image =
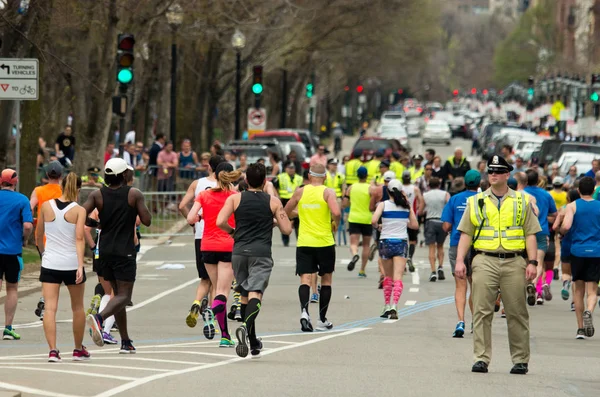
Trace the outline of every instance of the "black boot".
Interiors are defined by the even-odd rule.
[[[512,368],[510,372],[512,374],[519,374],[524,375],[528,373],[528,364],[526,363],[516,363]]]
[[[482,361],[477,361],[472,367],[472,372],[483,373],[488,373],[488,364]]]

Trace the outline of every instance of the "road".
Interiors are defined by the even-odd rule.
[[[531,353],[530,374],[523,376],[508,375],[511,366],[505,320],[498,315],[494,320],[494,355],[489,374],[470,373],[472,362],[472,335],[467,333],[463,339],[451,338],[456,321],[453,299],[454,285],[446,258],[447,280],[430,283],[426,248],[418,248],[415,257],[417,272],[404,276],[405,289],[400,302],[399,320],[383,320],[378,317],[383,303],[382,291],[377,289],[378,274],[375,261],[367,266],[367,279],[358,279],[356,271],[348,272],[345,267],[350,257],[349,248],[342,245],[337,248],[337,271],[334,276],[333,294],[328,317],[334,324],[334,330],[324,333],[299,333],[298,279],[294,274],[294,247],[284,248],[278,235],[274,239],[273,255],[276,264],[257,324],[258,333],[263,339],[265,349],[261,360],[239,359],[233,349],[218,349],[218,340],[208,341],[203,337],[201,325],[191,330],[184,321],[194,296],[197,280],[192,236],[177,238],[167,244],[154,246],[151,241],[143,241],[133,305],[129,312],[130,333],[138,350],[136,355],[119,355],[116,347],[97,348],[86,335],[85,341],[93,356],[89,362],[70,362],[72,348],[69,298],[66,290],[62,289],[58,315],[58,333],[63,363],[51,364],[46,362],[48,350],[41,325],[34,316],[37,294],[20,298],[15,327],[22,336],[22,341],[0,341],[0,389],[20,391],[23,396],[129,396],[134,397],[211,394],[217,396],[236,396],[245,391],[254,396],[348,396],[396,394],[406,396],[587,396],[596,395],[598,390],[599,342],[594,338],[583,341],[575,340],[575,319],[568,303],[559,299],[531,309]],[[437,146],[443,157],[450,155],[453,147],[468,143],[457,139],[451,147]],[[93,293],[94,276],[90,274],[85,300],[87,304]],[[181,270],[156,269],[166,263],[185,265]],[[319,304],[310,304],[310,310],[315,318]],[[420,143],[414,140],[414,152],[420,151]],[[344,142],[346,153],[354,142]]]

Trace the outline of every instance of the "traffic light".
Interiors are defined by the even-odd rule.
[[[363,92],[364,88],[362,85],[358,85],[356,88],[357,93],[359,93],[359,94]]]
[[[398,94],[401,95],[403,94],[403,89],[398,89]]]
[[[306,84],[306,97],[308,98],[312,98],[314,94],[314,84],[311,82],[310,82]]]
[[[471,94],[474,95],[478,94],[477,93],[477,89],[476,88],[472,88],[471,90]]]
[[[132,81],[134,76],[133,73],[134,51],[135,37],[130,34],[119,34],[117,40],[117,68],[116,79],[125,89]]]
[[[459,95],[459,91],[460,90],[456,89],[454,90],[453,91],[453,96],[456,97]]]
[[[262,78],[263,67],[260,65],[258,65],[253,67],[253,80],[252,91],[256,96],[260,96],[263,91],[263,76]]]
[[[598,102],[600,98],[600,75],[596,74],[592,74],[591,77],[591,85],[590,100],[594,102]]]
[[[485,89],[482,91],[483,95],[488,95],[489,91],[486,89]]]
[[[350,89],[350,88],[347,84],[344,88],[344,91],[348,92]]]
[[[528,102],[532,102],[534,98],[535,93],[534,84],[534,79],[533,77],[529,77],[528,79],[528,83],[527,98]]]

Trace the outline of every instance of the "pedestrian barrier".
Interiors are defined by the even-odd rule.
[[[186,192],[184,191],[177,192],[143,192],[146,204],[152,216],[152,222],[150,228],[140,224],[140,233],[142,237],[180,236],[193,235],[193,229],[185,224],[185,220],[179,211],[178,206]]]
[[[207,171],[200,171],[193,168],[189,168],[181,167],[173,170],[171,175],[165,178],[168,173],[164,173],[165,169],[160,166],[150,166],[145,170],[136,170],[134,176],[134,182],[133,186],[143,191],[148,192],[152,191],[173,192],[182,190],[186,190],[193,181],[199,178],[208,176]]]

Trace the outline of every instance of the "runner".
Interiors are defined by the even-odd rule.
[[[247,357],[249,350],[252,358],[260,358],[260,353],[262,349],[262,342],[257,338],[255,322],[262,306],[262,297],[268,285],[273,266],[272,251],[272,240],[274,219],[283,234],[289,234],[293,231],[292,225],[284,210],[280,200],[263,191],[266,180],[266,169],[264,165],[256,163],[249,166],[246,172],[246,180],[249,188],[240,194],[230,196],[226,201],[217,218],[217,226],[234,237],[232,260],[233,272],[241,293],[241,311],[244,322],[236,331],[237,342],[236,353],[241,357]],[[233,213],[235,220],[235,229],[230,226],[228,221]]]
[[[279,196],[284,206],[286,205],[288,200],[290,199],[297,188],[303,183],[303,179],[301,175],[296,174],[296,167],[293,161],[288,161],[285,166],[285,172],[279,174],[274,181],[274,184],[278,189]],[[288,235],[282,234],[282,242],[285,247],[289,246],[290,237]],[[294,228],[296,231],[296,236],[298,236],[298,221],[294,219]]]
[[[348,188],[344,197],[343,206],[351,208],[348,218],[350,241],[350,249],[352,258],[347,267],[348,271],[354,270],[356,264],[359,259],[362,259],[361,266],[358,276],[365,278],[366,276],[365,270],[369,254],[369,248],[373,230],[371,224],[371,219],[372,215],[369,209],[370,197],[369,190],[370,186],[367,182],[368,172],[366,167],[360,166],[357,171],[359,182],[355,183]],[[362,254],[360,258],[358,254],[359,248],[359,242],[362,235]]]
[[[296,253],[296,273],[300,278],[299,297],[301,309],[301,331],[306,332],[312,332],[313,328],[308,310],[310,295],[310,283],[312,274],[318,272],[321,277],[321,287],[319,303],[319,319],[316,329],[322,331],[332,329],[333,325],[326,316],[332,292],[332,275],[335,268],[335,243],[332,232],[336,231],[341,218],[341,212],[336,200],[335,192],[323,185],[326,175],[325,167],[318,164],[311,167],[309,177],[310,183],[296,191],[285,207],[285,211],[290,218],[299,217],[300,221],[300,233]],[[365,167],[360,167],[358,176],[363,182],[366,178],[366,171]]]
[[[369,192],[371,196],[370,200],[369,209],[371,212],[375,211],[379,203],[390,199],[387,187],[390,181],[396,179],[394,171],[388,170],[382,174],[383,184],[370,186]],[[372,260],[376,251],[377,251],[380,239],[380,230],[376,226],[374,236],[375,241],[371,246],[369,252],[369,260]],[[383,290],[384,273],[381,256],[378,259],[378,265],[380,274],[380,278],[378,288]],[[379,222],[381,225],[381,218]]]
[[[196,326],[198,317],[203,314],[207,307],[212,304],[212,301],[215,296],[215,286],[211,282],[202,257],[201,247],[204,228],[204,220],[200,218],[200,222],[193,225],[195,236],[195,254],[197,271],[200,282],[197,287],[195,299],[186,318],[186,324],[192,328]],[[198,195],[203,191],[216,187],[217,183],[214,172],[219,164],[226,161],[220,156],[216,155],[210,157],[208,171],[210,176],[197,179],[189,187],[179,206],[179,211],[186,219],[189,214],[189,206]],[[210,291],[210,300],[206,297]]]
[[[458,318],[453,337],[458,338],[462,338],[465,332],[465,311],[468,285],[472,287],[471,251],[465,256],[466,275],[467,279],[455,277],[455,270],[457,251],[461,233],[457,229],[467,205],[468,198],[477,194],[477,191],[481,181],[481,176],[479,172],[475,170],[468,170],[464,178],[467,190],[452,196],[444,208],[442,214],[441,219],[445,231],[450,233],[449,259],[451,268],[452,275],[455,280],[455,302]],[[472,295],[469,295],[468,301],[471,314],[473,313]],[[472,331],[472,322],[471,324],[471,333]]]
[[[572,279],[575,285],[574,296],[575,309],[578,327],[576,338],[581,339],[593,336],[595,332],[592,317],[597,301],[597,291],[600,278],[600,201],[592,199],[595,183],[592,177],[583,177],[579,182],[578,190],[581,198],[567,205],[565,216],[561,228],[561,234],[566,235],[570,230],[571,238],[571,263]],[[586,294],[588,299],[583,301]]]
[[[3,340],[20,340],[20,336],[12,327],[18,301],[18,285],[23,267],[22,250],[23,241],[27,240],[33,229],[33,220],[30,206],[26,196],[14,191],[19,179],[15,170],[5,168],[0,175],[0,236],[3,236],[0,240],[0,290],[4,279],[6,286],[6,299],[4,304],[5,324],[3,335]]]
[[[559,209],[556,221],[554,222],[553,228],[557,233],[561,242],[560,247],[560,255],[562,279],[562,285],[561,296],[563,300],[569,300],[570,296],[570,292],[573,287],[573,291],[576,285],[572,284],[571,259],[571,239],[572,233],[568,232],[563,236],[559,232],[566,213],[566,205],[565,205]],[[573,189],[568,192],[567,199],[567,203],[571,203],[580,198],[579,191]],[[571,311],[575,311],[574,301],[571,299]]]
[[[420,189],[411,183],[411,172],[407,170],[402,173],[402,190],[411,206],[411,208],[415,214],[420,206],[423,199]],[[412,261],[413,256],[416,249],[417,242],[418,240],[419,228],[413,229],[409,227],[408,229],[409,243],[409,256],[407,262],[411,273],[415,271],[415,268]]]
[[[87,323],[92,331],[92,339],[96,345],[103,346],[103,322],[114,314],[121,339],[121,346],[120,353],[129,354],[137,352],[128,333],[126,307],[131,300],[136,274],[135,229],[137,216],[139,215],[141,223],[149,227],[151,223],[151,215],[145,204],[143,194],[137,189],[126,185],[124,174],[130,168],[122,158],[112,158],[105,165],[105,180],[108,186],[91,193],[84,206],[88,215],[95,209],[98,209],[102,231],[100,235],[98,252],[104,279],[110,282],[115,293],[114,297],[108,302],[106,308],[96,315],[91,314],[87,315]]]
[[[447,234],[443,227],[443,223],[441,217],[444,207],[450,198],[450,194],[440,189],[441,182],[440,178],[432,177],[429,184],[431,190],[423,194],[423,200],[419,209],[419,214],[425,214],[426,218],[425,227],[425,235],[426,243],[429,248],[429,258],[431,269],[431,273],[429,279],[430,282],[434,282],[439,278],[440,281],[445,280],[445,276],[443,271],[444,251],[444,244]],[[436,275],[436,248],[437,254],[438,266]]]
[[[380,218],[382,221],[379,248],[384,277],[383,283],[384,301],[384,307],[381,314],[382,318],[398,319],[398,310],[397,306],[403,289],[402,277],[405,269],[408,252],[408,239],[407,226],[417,227],[418,225],[415,215],[402,191],[402,184],[395,179],[390,181],[385,189],[389,195],[388,199],[379,203],[372,217],[372,225],[377,229]],[[393,305],[389,305],[393,293]]]
[[[568,192],[563,189],[564,184],[564,180],[561,176],[556,176],[552,181],[553,189],[548,192],[552,197],[555,203],[556,208],[559,210],[564,207],[565,207],[568,201]],[[559,274],[560,256],[555,254],[554,256],[553,271],[553,280],[559,280]],[[560,253],[561,248],[559,233],[553,233],[554,237],[555,253]],[[550,233],[554,232],[553,228]]]
[[[202,208],[202,217],[205,221],[203,236],[201,244],[202,257],[211,282],[216,288],[215,296],[211,307],[202,313],[205,324],[203,329],[204,335],[207,339],[213,339],[215,334],[214,319],[218,322],[221,333],[220,347],[231,347],[235,346],[230,336],[227,325],[226,307],[227,299],[233,282],[232,253],[234,240],[230,235],[219,228],[216,223],[218,215],[228,197],[238,193],[233,188],[233,183],[241,177],[241,170],[234,171],[233,166],[227,162],[222,162],[215,168],[215,176],[217,183],[215,187],[201,192],[196,198],[194,204],[187,217],[188,223],[194,225],[200,221],[199,213]],[[235,227],[234,219],[230,216],[229,221],[231,228]]]
[[[73,314],[73,332],[75,348],[73,352],[73,361],[89,360],[90,355],[82,343],[85,329],[85,316],[83,299],[85,288],[86,277],[84,267],[85,245],[84,231],[86,219],[86,210],[77,204],[78,197],[82,182],[80,178],[74,173],[70,173],[62,181],[62,194],[59,198],[45,202],[42,206],[36,232],[36,243],[42,255],[41,271],[39,279],[42,284],[42,293],[45,301],[44,332],[50,349],[48,362],[60,362],[61,358],[56,341],[56,315],[60,288],[63,283],[67,286],[71,300],[71,307]]]

